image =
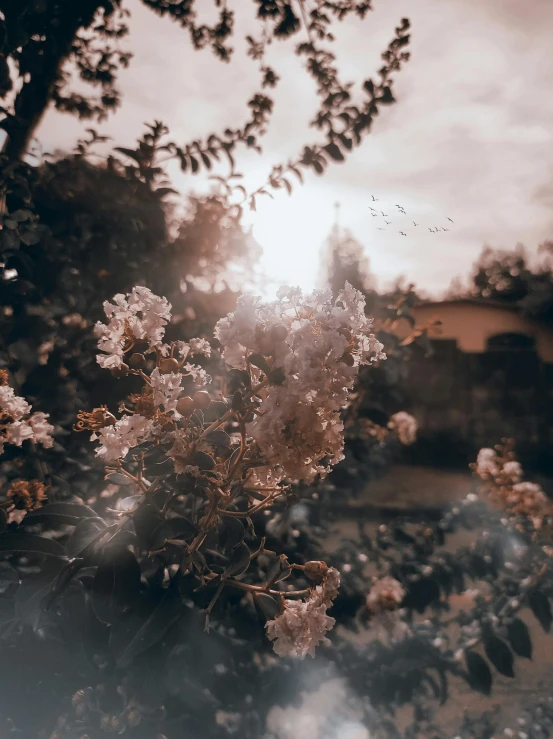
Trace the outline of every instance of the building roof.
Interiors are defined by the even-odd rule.
[[[413,308],[429,306],[430,307],[435,307],[447,305],[462,304],[479,305],[477,306],[494,308],[511,311],[518,312],[519,308],[516,303],[477,297],[460,297],[458,298],[450,298],[442,300],[423,300],[416,304]]]

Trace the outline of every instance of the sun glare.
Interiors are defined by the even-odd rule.
[[[335,220],[336,214],[332,201],[326,196],[323,200],[316,191],[307,189],[295,191],[292,198],[283,193],[276,194],[274,199],[260,197],[257,202],[257,212],[245,212],[244,219],[246,226],[252,225],[254,236],[263,250],[260,266],[267,279],[264,292],[267,297],[272,297],[280,285],[286,284],[300,287],[307,292],[318,286],[320,278],[320,267],[321,249]]]

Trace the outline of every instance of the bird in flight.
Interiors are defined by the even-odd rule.
[[[378,214],[375,212],[371,212],[371,216],[376,217],[378,217]]]
[[[384,217],[388,217],[388,214],[384,214],[381,210],[381,215]]]
[[[448,231],[451,229],[442,228],[442,231]]]
[[[413,224],[415,227],[419,225],[420,224],[416,224],[413,220]]]
[[[385,222],[388,226],[389,224],[390,226],[391,222],[385,220]]]
[[[450,222],[454,223],[452,219],[448,217],[447,218]]]
[[[377,202],[379,200],[375,198],[374,195],[371,195],[372,199],[373,202]]]
[[[433,233],[434,233],[434,230],[433,229],[429,227],[428,230]]]
[[[385,230],[385,229],[380,227],[378,228],[376,229],[378,230]]]
[[[404,232],[400,231],[399,233],[404,236],[406,236],[406,234]]]

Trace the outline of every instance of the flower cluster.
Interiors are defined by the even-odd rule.
[[[314,657],[315,647],[322,643],[326,645],[330,643],[325,635],[334,625],[335,619],[327,615],[326,611],[330,607],[338,592],[340,581],[339,572],[334,568],[328,568],[322,583],[311,590],[309,596],[305,601],[284,599],[282,605],[282,613],[274,619],[267,622],[266,629],[268,638],[274,642],[274,652],[280,656],[290,656],[303,658],[307,655]]]
[[[418,426],[415,418],[411,415],[404,411],[400,411],[391,416],[387,427],[397,433],[400,443],[407,446],[412,444],[416,441],[416,437]]]
[[[366,597],[366,605],[371,614],[377,615],[384,611],[394,611],[400,606],[406,594],[406,592],[399,581],[389,576],[375,579],[369,592]]]
[[[143,342],[151,349],[161,348],[165,327],[171,316],[171,307],[166,299],[155,295],[146,287],[136,286],[128,296],[120,294],[115,295],[112,303],[105,301],[103,305],[106,316],[109,320],[107,324],[97,322],[95,332],[99,339],[99,348],[103,353],[97,356],[97,360],[101,367],[112,369],[120,368],[124,363],[124,355],[138,342]]]
[[[16,395],[12,387],[7,384],[7,373],[3,370],[0,374],[0,455],[6,442],[20,447],[25,440],[30,440],[47,448],[52,447],[53,443],[52,433],[55,429],[48,421],[49,415],[41,412],[30,413],[32,406],[22,397]]]
[[[346,404],[360,365],[375,362],[384,358],[383,347],[370,332],[372,321],[364,315],[364,297],[347,283],[334,302],[329,291],[319,290],[304,297],[299,289],[280,288],[276,302],[264,303],[250,295],[240,298],[236,311],[217,323],[215,334],[221,345],[223,357],[228,366],[250,370],[252,363],[259,368],[259,375],[264,371],[269,381],[257,392],[260,399],[254,420],[248,424],[247,432],[256,442],[272,470],[273,479],[278,466],[277,478],[312,480],[318,475],[323,475],[343,457],[343,425],[339,412]]]
[[[531,520],[535,529],[541,529],[545,516],[551,516],[553,511],[550,502],[540,485],[526,481],[522,481],[523,473],[521,465],[515,458],[512,442],[506,440],[494,449],[488,448],[481,449],[478,454],[476,462],[472,467],[475,474],[484,483],[483,489],[493,503],[504,509],[511,516],[522,516]]]
[[[6,507],[7,517],[7,523],[15,522],[20,524],[27,512],[34,510],[41,507],[46,499],[45,486],[43,483],[37,480],[17,480],[10,485],[7,492],[5,501],[2,505]]]
[[[314,585],[306,590],[286,590],[286,596],[275,587],[280,577],[258,586],[232,576],[245,570],[253,556],[275,554],[260,548],[255,555],[243,541],[246,531],[240,519],[251,520],[252,515],[289,497],[289,481],[311,481],[343,457],[344,431],[340,416],[361,365],[383,360],[382,346],[370,332],[372,321],[365,316],[363,295],[347,284],[334,301],[328,291],[317,291],[304,297],[298,289],[280,289],[277,300],[267,303],[248,295],[239,300],[235,311],[217,323],[215,335],[230,373],[215,403],[207,390],[195,388],[208,380],[203,367],[189,363],[192,356],[211,356],[211,345],[203,338],[163,343],[165,327],[172,317],[169,303],[142,287],[104,304],[108,324],[98,324],[99,348],[98,362],[115,376],[133,375],[143,383],[114,416],[105,406],[79,414],[76,429],[92,431],[92,439],[99,442],[97,453],[113,470],[130,478],[152,502],[156,493],[171,492],[156,520],[166,517],[196,533],[190,541],[161,538],[159,553],[173,552],[182,569],[198,577],[197,590],[221,579],[207,610],[208,618],[223,587],[234,587],[268,597],[281,605],[281,614],[267,624],[267,633],[279,655],[311,656],[335,622],[326,612],[338,592],[339,573],[322,562],[311,562],[304,566],[277,561],[280,573],[301,569]],[[239,534],[232,560],[225,547],[212,562],[213,541],[219,541],[218,529],[225,543]]]

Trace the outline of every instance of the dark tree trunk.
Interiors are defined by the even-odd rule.
[[[47,30],[47,42],[38,47],[33,71],[28,81],[24,83],[15,100],[14,117],[4,123],[7,135],[2,152],[11,161],[17,161],[25,156],[30,142],[51,100],[54,85],[59,81],[63,65],[71,53],[72,44],[79,29],[90,24],[100,3],[96,0],[70,0],[60,17],[55,19]]]

